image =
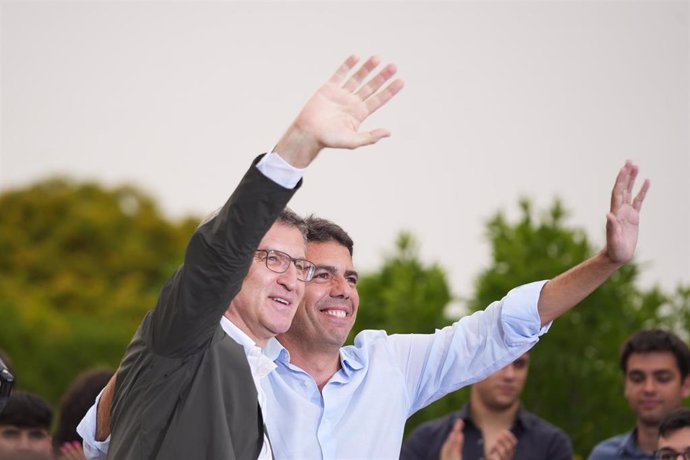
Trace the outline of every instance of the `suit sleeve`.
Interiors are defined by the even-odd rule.
[[[145,337],[153,351],[160,355],[171,357],[182,357],[194,353],[210,341],[217,325],[232,299],[239,291],[259,243],[301,183],[291,190],[284,188],[262,174],[255,166],[257,158],[217,216],[202,225],[194,232],[187,247],[183,264],[165,285],[154,310],[146,319]]]

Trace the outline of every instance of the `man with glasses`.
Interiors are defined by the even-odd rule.
[[[262,416],[263,396],[259,382],[274,366],[260,351],[269,339],[287,330],[304,292],[304,283],[313,276],[314,265],[305,260],[305,242],[302,219],[283,209],[300,184],[303,171],[323,148],[355,148],[374,143],[390,134],[383,129],[359,133],[359,126],[368,116],[386,103],[403,87],[402,81],[396,80],[384,87],[397,70],[389,64],[373,78],[363,84],[378,63],[378,58],[372,57],[348,77],[358,59],[351,55],[307,103],[271,153],[256,160],[219,213],[202,224],[193,235],[187,248],[183,265],[164,286],[155,308],[147,314],[129,345],[109,394],[112,435],[109,447],[109,457],[125,459],[175,458],[242,459],[271,458],[270,442],[265,435]]]
[[[659,432],[658,448],[654,456],[654,460],[690,460],[690,409],[686,408],[682,408],[672,412],[660,423]]]

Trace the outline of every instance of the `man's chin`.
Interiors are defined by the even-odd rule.
[[[655,412],[653,413],[642,413],[638,414],[638,421],[643,425],[653,427],[658,427],[665,415],[660,413]]]

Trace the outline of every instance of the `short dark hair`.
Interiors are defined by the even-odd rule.
[[[81,442],[82,438],[76,433],[76,427],[94,402],[97,395],[106,385],[114,373],[114,370],[97,368],[85,371],[78,375],[62,397],[59,409],[59,418],[55,433],[53,437],[53,444],[56,449],[66,442],[77,441]]]
[[[620,367],[624,374],[627,373],[627,368],[628,360],[631,354],[636,353],[641,354],[655,352],[669,352],[674,355],[678,369],[681,375],[682,379],[685,379],[690,371],[690,349],[686,343],[677,336],[671,332],[659,329],[651,329],[637,332],[630,337],[624,344],[621,350],[620,357]]]
[[[352,257],[354,242],[343,228],[329,220],[310,215],[305,219],[307,230],[307,242],[325,242],[334,241],[347,248]]]
[[[303,236],[306,243],[308,235],[308,229],[306,221],[300,216],[289,208],[287,207],[281,211],[276,220],[276,223],[279,223],[289,227],[297,228]]]
[[[297,228],[303,236],[306,243],[307,237],[307,227],[304,219],[288,207],[285,207],[277,217],[275,222],[291,227]],[[197,231],[201,227],[215,218],[223,208],[220,207],[210,213],[200,221],[197,227]]]
[[[52,422],[53,414],[53,410],[44,399],[37,395],[29,392],[21,391],[14,391],[10,396],[4,409],[0,415],[0,425],[14,425],[20,428],[42,428],[49,430]]]
[[[659,436],[667,436],[682,428],[690,427],[690,408],[679,408],[669,413],[662,421],[659,427]]]

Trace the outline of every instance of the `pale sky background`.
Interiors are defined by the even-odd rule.
[[[500,208],[517,217],[517,197],[528,196],[542,209],[558,195],[572,212],[567,223],[584,228],[595,243],[602,244],[611,185],[625,159],[634,159],[653,183],[643,210],[638,260],[643,263],[642,285],[661,284],[665,289],[690,281],[689,2],[332,2],[63,2],[5,1],[1,3],[1,125],[0,192],[58,174],[116,185],[131,182],[155,197],[168,216],[202,215],[222,204],[256,155],[272,147],[304,102],[348,54],[377,55],[397,64],[406,89],[365,124],[365,128],[386,127],[394,136],[357,152],[325,151],[310,168],[291,206],[300,213],[313,212],[342,224],[355,240],[355,261],[361,272],[378,267],[401,229],[410,230],[418,237],[422,259],[445,267],[455,294],[469,297],[474,276],[491,261],[483,223]]]

